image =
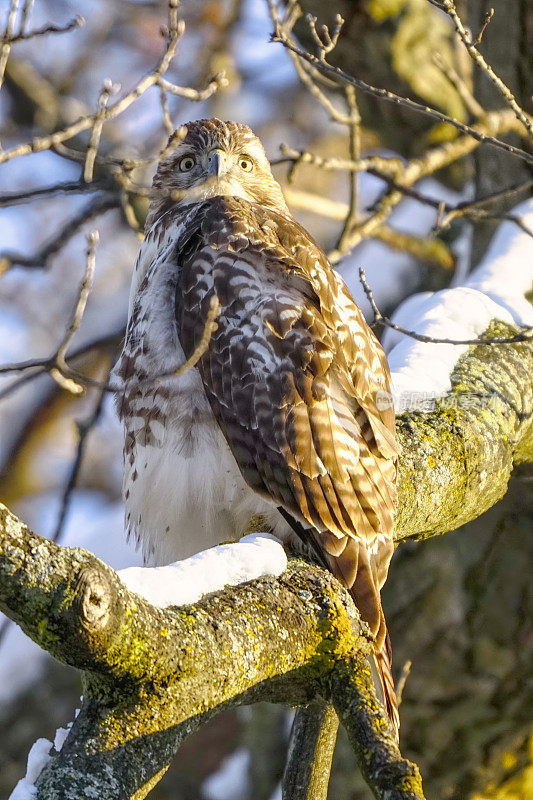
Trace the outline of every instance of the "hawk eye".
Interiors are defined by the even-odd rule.
[[[189,171],[195,166],[196,162],[195,158],[189,155],[182,158],[179,163],[179,167],[180,171],[185,172]]]
[[[240,167],[243,171],[250,172],[252,171],[254,166],[253,161],[250,157],[244,156],[240,156],[238,162]]]

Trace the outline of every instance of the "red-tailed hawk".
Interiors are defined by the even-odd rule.
[[[398,726],[387,633],[380,598],[393,548],[397,448],[393,407],[379,400],[390,392],[390,376],[384,353],[344,284],[312,237],[292,218],[259,140],[246,125],[212,119],[188,123],[185,137],[157,167],[144,240],[134,269],[126,342],[116,372],[124,382],[118,408],[125,427],[125,494],[127,529],[143,546],[145,555],[158,563],[180,559],[225,540],[238,538],[256,524],[286,541],[298,534],[308,540],[350,592],[376,638],[374,655],[390,718]],[[221,306],[216,328],[199,363],[177,377],[154,380],[177,369],[194,352],[204,333],[206,319],[214,296]]]

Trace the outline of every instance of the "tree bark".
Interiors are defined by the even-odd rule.
[[[61,547],[32,533],[3,506],[0,515],[0,608],[19,623],[36,642],[60,660],[84,671],[84,704],[59,754],[45,768],[37,781],[38,799],[97,796],[103,800],[145,797],[166,770],[179,744],[202,723],[229,705],[248,704],[258,701],[307,703],[317,694],[329,695],[354,732],[356,753],[375,796],[383,799],[390,790],[406,800],[424,800],[418,768],[401,757],[385,713],[368,683],[364,660],[372,644],[348,594],[326,570],[294,560],[279,579],[263,578],[215,593],[190,606],[161,610],[127,590],[110,568],[86,551]],[[370,760],[364,751],[371,741],[376,755]]]

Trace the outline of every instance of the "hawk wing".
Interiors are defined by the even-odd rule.
[[[221,304],[218,326],[197,366],[210,404],[247,484],[313,530],[308,533],[321,544],[333,573],[345,584],[375,636],[374,663],[391,721],[398,732],[399,719],[390,664],[390,650],[380,596],[393,549],[397,447],[394,414],[390,397],[390,372],[383,352],[339,276],[334,272],[320,248],[294,220],[235,197],[216,197],[202,204],[189,231],[178,243],[179,281],[176,302],[178,333],[186,358],[192,354],[202,337],[211,300],[215,294]]]
[[[217,197],[201,205],[195,223],[177,245],[181,276],[176,308],[179,334],[186,357],[194,351],[202,335],[210,300],[215,293],[221,305],[218,327],[198,365],[210,404],[247,483],[259,493],[275,501],[302,522],[320,532],[323,545],[330,554],[340,558],[350,536],[372,547],[378,535],[392,539],[397,451],[392,405],[380,409],[380,393],[388,393],[390,377],[384,354],[339,276],[333,271],[321,249],[295,221],[237,198]]]

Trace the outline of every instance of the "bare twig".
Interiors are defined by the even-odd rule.
[[[361,157],[361,119],[358,107],[355,88],[351,86],[347,86],[345,91],[348,108],[351,121],[349,125],[349,151],[350,159],[357,164]],[[358,219],[358,188],[359,180],[358,171],[353,170],[349,172],[349,209],[338,241],[337,248],[340,252],[344,252],[346,242],[351,231],[356,224]]]
[[[374,315],[373,325],[380,323],[398,332],[416,340],[425,343],[460,345],[495,345],[510,344],[532,340],[533,338],[533,326],[520,326],[523,332],[511,337],[507,337],[487,339],[480,338],[457,340],[445,338],[438,338],[427,336],[405,328],[394,323],[380,312],[373,297],[373,293],[367,282],[364,269],[360,267],[359,272],[360,280]]]
[[[441,122],[449,124],[464,134],[468,134],[479,142],[490,145],[522,159],[528,163],[533,164],[533,155],[520,148],[516,147],[487,134],[482,133],[474,127],[470,126],[431,107],[398,95],[388,90],[368,84],[362,80],[354,77],[296,45],[280,21],[274,0],[268,0],[275,28],[270,40],[280,43],[290,52],[307,62],[320,72],[333,78],[342,85],[349,84],[380,99],[402,106],[410,110]]]
[[[0,272],[13,266],[19,266],[29,268],[39,268],[46,267],[49,258],[60,250],[79,230],[85,223],[109,210],[120,206],[120,199],[115,195],[103,195],[94,199],[64,225],[54,237],[35,254],[31,256],[25,256],[19,253],[8,251],[0,252]]]
[[[283,156],[270,162],[274,165],[288,163],[311,164],[326,170],[341,171],[372,171],[388,177],[392,175],[401,174],[405,166],[404,162],[400,158],[394,157],[372,156],[355,159],[326,158],[311,152],[292,148],[285,144],[280,144],[280,150]]]
[[[336,47],[341,30],[344,23],[344,20],[340,14],[336,14],[335,24],[331,35],[329,29],[325,24],[320,26],[320,34],[317,29],[317,17],[307,13],[306,17],[317,48],[318,56],[320,60],[325,60],[325,57]]]
[[[66,353],[73,337],[79,328],[85,311],[86,305],[92,286],[95,262],[95,251],[98,241],[98,231],[92,231],[87,238],[86,267],[84,276],[73,312],[72,317],[65,334],[51,357],[44,359],[38,359],[6,365],[0,367],[0,374],[17,371],[23,371],[37,367],[43,371],[47,371],[51,376],[61,387],[74,394],[81,394],[84,390],[84,386],[72,378],[71,371],[66,362]]]
[[[198,90],[188,87],[184,87],[178,86],[163,78],[159,78],[155,84],[162,90],[183,98],[195,101],[202,101],[211,97],[216,91],[228,85],[228,82],[223,71],[211,79],[204,89]]]
[[[40,28],[25,32],[21,30],[15,34],[2,36],[0,42],[11,45],[20,41],[25,41],[50,34],[65,33],[69,32],[84,25],[86,21],[82,16],[78,15],[62,26],[51,24],[46,24]]]
[[[173,133],[174,127],[169,113],[168,100],[168,96],[167,91],[164,87],[159,84],[159,91],[161,110],[163,122],[166,131],[169,136]]]
[[[19,28],[19,32],[22,33],[26,30],[26,26],[34,4],[34,0],[25,0],[22,10],[20,18]]]
[[[65,358],[68,349],[73,337],[78,330],[81,324],[89,295],[91,291],[92,287],[95,265],[95,252],[99,239],[98,231],[94,230],[87,235],[86,267],[85,274],[81,286],[77,302],[73,312],[71,321],[64,337],[57,349],[55,355],[55,367],[50,373],[54,379],[58,380],[58,374],[63,378],[63,372],[68,370]]]
[[[487,12],[483,21],[482,26],[475,40],[475,44],[478,45],[481,43],[484,33],[494,14],[494,8],[490,8],[488,12]]]
[[[19,0],[11,0],[4,33],[2,37],[2,43],[0,51],[0,89],[2,85],[5,75],[5,71],[11,48],[11,44],[9,40],[13,33],[19,4]]]
[[[104,83],[99,97],[96,115],[92,126],[89,144],[86,152],[83,178],[86,183],[92,182],[95,161],[103,127],[104,121],[104,115],[111,95],[117,91],[119,87],[107,79]]]
[[[66,519],[71,502],[73,492],[76,486],[85,451],[86,440],[90,432],[97,423],[101,415],[105,394],[104,390],[100,390],[94,407],[92,412],[86,420],[77,422],[76,426],[78,434],[78,440],[75,455],[71,465],[68,478],[63,491],[60,507],[54,530],[49,538],[54,542],[58,543],[63,535]]]
[[[432,59],[435,64],[438,68],[447,78],[457,91],[463,103],[475,119],[479,119],[484,115],[485,111],[481,105],[476,99],[467,83],[455,69],[452,65],[445,62],[440,53],[434,53]]]
[[[408,659],[404,664],[395,689],[398,706],[399,707],[402,702],[404,689],[412,667],[412,662]]]
[[[442,7],[454,24],[457,33],[472,59],[483,71],[499,91],[506,102],[513,110],[517,118],[527,130],[529,135],[533,140],[533,124],[531,119],[521,107],[509,88],[487,62],[477,47],[492,16],[493,10],[486,16],[481,30],[475,41],[464,26],[457,12],[454,0],[442,0]]]
[[[85,193],[98,191],[106,187],[103,181],[94,181],[89,185],[81,181],[65,181],[34,189],[20,192],[12,192],[0,195],[0,207],[8,207],[43,197],[64,194]]]

